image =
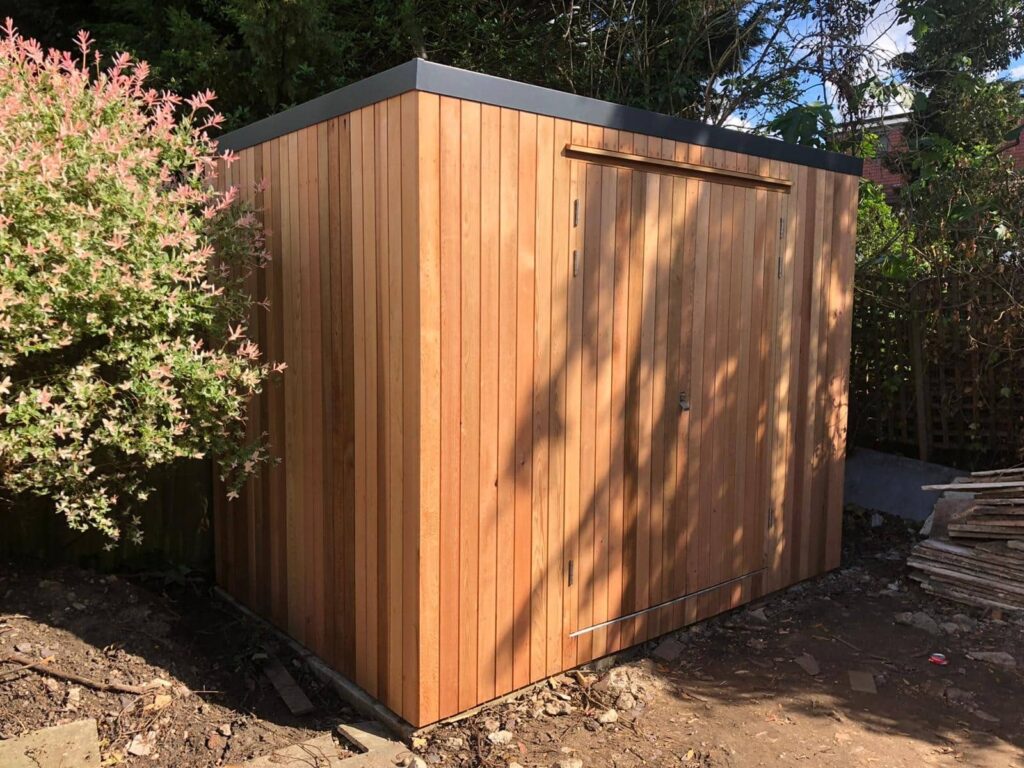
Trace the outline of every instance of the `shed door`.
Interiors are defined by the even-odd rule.
[[[575,160],[574,251],[568,318],[571,362],[567,376],[566,444],[581,446],[579,468],[567,465],[566,526],[570,556],[569,578],[575,601],[574,634],[584,634],[603,625],[763,569],[769,505],[769,414],[774,307],[781,222],[786,197],[779,192]]]

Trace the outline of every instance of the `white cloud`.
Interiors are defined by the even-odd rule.
[[[900,22],[894,0],[884,0],[866,25],[861,35],[861,41],[869,51],[864,60],[865,73],[873,73],[883,80],[888,80],[892,74],[892,61],[898,55],[912,51],[915,45],[911,35],[912,25],[908,22]],[[897,99],[882,105],[876,116],[880,117],[905,112],[907,108],[906,104]]]
[[[911,36],[911,23],[898,21],[898,10],[892,0],[887,0],[877,8],[873,17],[868,21],[861,35],[861,41],[871,50],[866,65],[870,68],[877,68],[886,72],[891,62],[897,55],[914,50],[914,42]]]
[[[753,133],[756,129],[755,123],[746,117],[742,115],[734,113],[728,117],[724,124],[724,127],[747,133]]]

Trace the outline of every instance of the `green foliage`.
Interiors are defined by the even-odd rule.
[[[909,243],[919,259],[934,269],[941,266],[956,269],[1022,268],[1024,244],[1024,184],[1005,151],[1008,137],[1017,133],[1024,118],[1024,105],[1019,84],[991,77],[992,70],[1004,67],[1024,49],[1024,9],[1018,3],[990,0],[969,4],[954,0],[904,0],[900,10],[914,23],[915,51],[900,61],[903,77],[918,90],[908,124],[904,130],[905,145],[892,154],[892,165],[908,182],[901,187],[898,206],[902,217],[914,228]]]
[[[89,28],[106,49],[127,51],[151,63],[154,83],[183,93],[214,88],[228,127],[235,127],[401,63],[413,56],[635,106],[721,124],[734,114],[775,112],[802,100],[801,85],[809,74],[848,89],[859,59],[859,35],[877,0],[535,0],[515,3],[474,0],[55,0],[18,7],[18,23],[49,46],[82,28]]]
[[[915,260],[909,244],[913,239],[912,227],[900,219],[887,197],[882,186],[866,179],[861,181],[858,205],[856,255],[858,271],[869,270],[890,277],[909,277],[919,275],[927,271],[927,265]]]
[[[912,23],[913,51],[903,54],[898,63],[912,85],[923,91],[935,88],[948,78],[960,73],[984,76],[1007,68],[1024,47],[1024,7],[1019,0],[898,0],[900,21]]]
[[[1024,50],[1024,5],[1002,0],[899,0],[902,17],[913,24],[914,52],[899,57],[894,81],[883,86],[912,93],[910,114],[901,127],[903,139],[890,149],[886,163],[903,181],[887,202],[877,189],[863,184],[858,221],[858,293],[855,308],[851,378],[854,408],[876,415],[875,433],[897,439],[900,431],[889,424],[902,420],[902,433],[914,435],[915,443],[941,448],[948,459],[971,466],[992,461],[1011,462],[1024,444],[1024,413],[1020,408],[1024,375],[1020,353],[1024,338],[1024,178],[1005,151],[1019,138],[1024,111],[1020,85],[995,76]],[[924,402],[907,409],[922,390],[928,392]],[[907,415],[915,422],[908,430]]]
[[[215,191],[215,145],[208,133],[220,123],[207,92],[186,101],[147,88],[146,69],[123,54],[107,69],[95,71],[88,36],[80,32],[78,55],[43,49],[17,35],[9,19],[0,44],[0,378],[0,490],[48,499],[73,529],[97,529],[112,538],[139,531],[134,511],[150,494],[154,473],[181,458],[219,457],[230,486],[236,488],[263,457],[261,445],[246,443],[246,407],[270,370],[244,330],[252,305],[243,283],[266,259],[255,215],[235,203],[235,190]]]
[[[773,118],[767,126],[767,130],[788,142],[823,149],[828,148],[835,133],[836,123],[831,107],[821,102],[812,102],[792,107]]]

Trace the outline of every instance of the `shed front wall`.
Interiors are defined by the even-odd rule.
[[[432,722],[535,681],[751,600],[838,565],[857,177],[429,94],[420,94],[421,319],[438,344],[422,346],[422,402],[436,404],[421,421],[420,723]],[[788,179],[790,194],[570,159],[563,151],[569,143]],[[651,610],[574,637],[573,633],[642,609]],[[680,414],[679,389],[688,392],[693,408]]]
[[[244,150],[227,173],[263,213],[274,261],[252,288],[272,302],[251,324],[270,358],[290,364],[252,408],[254,434],[266,432],[279,463],[263,471],[234,503],[216,508],[218,580],[227,591],[272,621],[415,726],[430,723],[552,674],[738,605],[838,565],[857,177],[413,91]],[[793,182],[790,194],[569,159],[562,150],[570,143],[785,178]],[[764,568],[718,587],[737,552]],[[572,633],[647,607],[652,610],[574,637]],[[677,397],[684,383],[693,407],[680,414]],[[725,554],[711,543],[727,541],[731,531],[740,543]],[[574,277],[572,251],[583,255]]]

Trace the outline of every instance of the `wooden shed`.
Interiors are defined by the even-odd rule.
[[[253,430],[267,433],[278,462],[252,481],[240,499],[215,511],[218,581],[231,595],[280,627],[413,726],[429,724],[548,676],[721,612],[837,566],[839,562],[856,201],[860,160],[416,60],[228,134],[221,146],[238,154],[226,177],[254,200],[271,234],[272,264],[252,288],[271,302],[252,325],[269,358],[287,361],[288,371],[252,407]]]

